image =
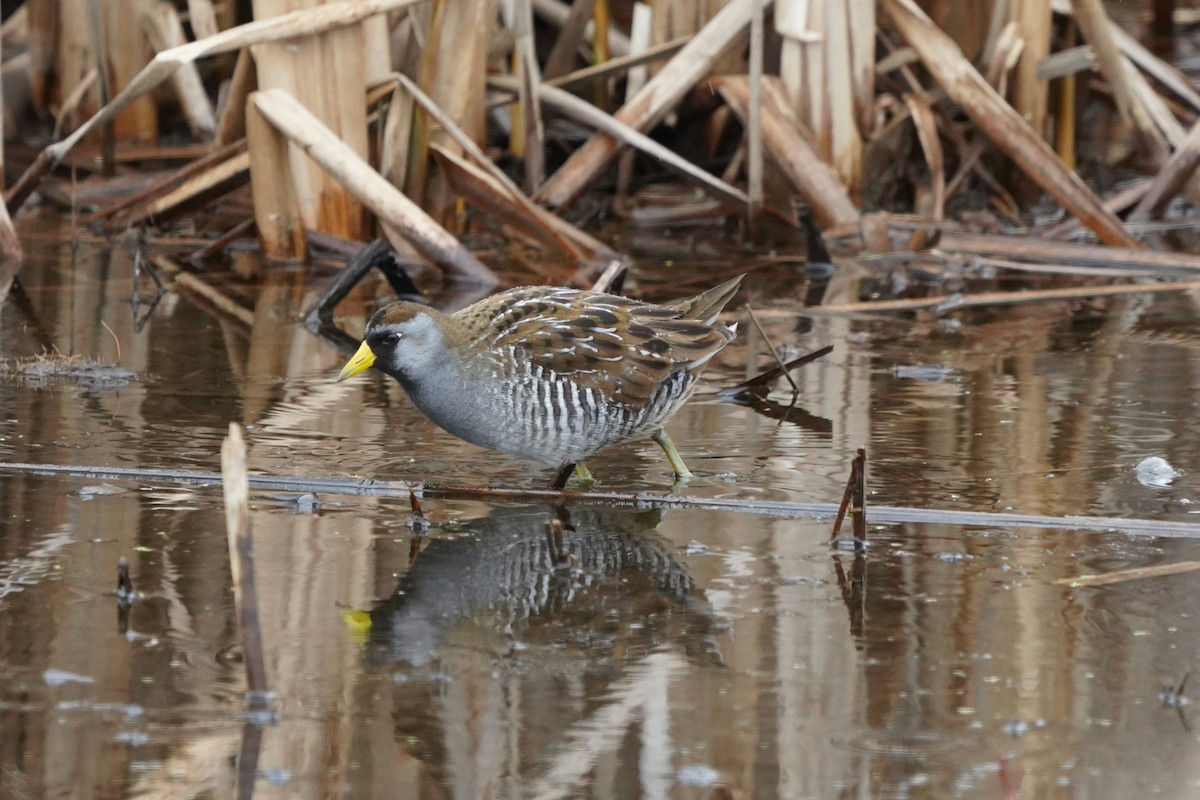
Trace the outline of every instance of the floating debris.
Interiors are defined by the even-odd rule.
[[[953,377],[956,371],[951,368],[936,364],[918,364],[920,365],[902,366],[894,368],[893,375],[898,378],[931,382],[941,382]]]
[[[40,388],[59,383],[73,384],[83,389],[95,391],[108,391],[123,388],[140,379],[134,371],[110,364],[104,364],[84,357],[72,356],[68,357],[38,357],[32,360],[23,359],[0,361],[0,377],[11,376],[31,386]]]
[[[1165,459],[1156,456],[1144,458],[1135,468],[1135,474],[1140,484],[1152,487],[1165,487],[1171,485],[1175,478],[1179,477],[1181,473],[1173,468]]]
[[[96,682],[93,677],[78,674],[63,670],[53,669],[48,669],[43,674],[43,678],[46,684],[51,687],[57,687],[65,684],[72,683],[90,684]]]

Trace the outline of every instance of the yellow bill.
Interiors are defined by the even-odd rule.
[[[354,356],[345,364],[340,373],[337,380],[341,381],[358,374],[372,366],[375,361],[375,355],[365,340],[360,346]]]

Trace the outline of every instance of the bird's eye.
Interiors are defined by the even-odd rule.
[[[389,332],[379,336],[379,342],[384,345],[389,346],[393,346],[399,343],[401,336],[398,332]]]

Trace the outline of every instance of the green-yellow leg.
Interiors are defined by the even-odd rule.
[[[651,439],[662,448],[675,474],[677,480],[687,479],[694,476],[687,467],[665,428],[661,428],[651,434]]]
[[[594,477],[590,471],[582,461],[575,464],[575,472],[579,482],[584,488],[590,488],[594,483]]]

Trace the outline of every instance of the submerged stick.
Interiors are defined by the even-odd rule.
[[[249,481],[246,466],[246,451],[240,425],[230,422],[229,434],[223,443],[221,451],[226,523],[236,607],[248,684],[247,701],[252,711],[263,711],[267,709],[268,687],[255,583],[253,556],[248,510]]]
[[[407,501],[410,490],[422,498],[481,500],[493,502],[560,502],[567,500],[582,504],[602,504],[617,508],[715,510],[789,518],[825,518],[835,516],[838,506],[828,503],[694,497],[636,492],[563,492],[543,489],[479,487],[368,479],[310,478],[260,474],[248,476],[249,487],[261,491],[321,492],[325,494],[398,499]],[[872,519],[881,524],[907,523],[1040,528],[1149,535],[1200,540],[1200,523],[1114,517],[1058,516],[885,506],[872,506]],[[220,472],[202,471],[0,462],[0,473],[66,476],[90,480],[110,480],[212,487],[223,481]]]

